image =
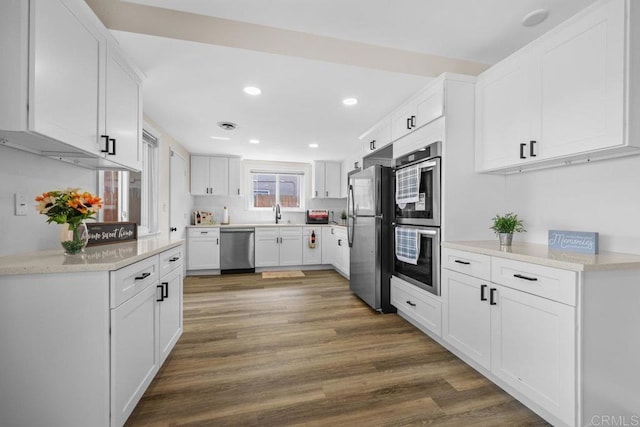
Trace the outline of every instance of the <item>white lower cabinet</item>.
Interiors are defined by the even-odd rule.
[[[197,228],[189,228],[187,233],[188,245],[188,257],[187,270],[220,269],[220,231],[219,227],[199,227]]]
[[[553,424],[576,425],[576,307],[566,301],[575,302],[576,272],[449,249],[443,249],[442,290],[443,312],[443,339],[467,361],[482,368],[500,384],[505,384],[551,415]],[[474,277],[468,272],[489,273],[491,280],[486,277]]]
[[[344,275],[348,277],[350,273],[350,249],[348,243],[347,231],[345,227],[330,226],[322,229],[322,236],[324,243],[322,249],[322,263],[331,265]]]
[[[390,292],[391,304],[395,307],[402,316],[408,319],[417,326],[422,329],[426,329],[437,336],[441,336],[442,330],[442,321],[441,308],[442,304],[440,298],[429,293],[392,275],[391,279]]]
[[[308,227],[303,227],[303,246],[302,250],[303,258],[303,265],[318,265],[322,264],[322,255],[323,243],[322,228]]]
[[[182,334],[183,328],[183,272],[182,263],[174,265],[174,269],[161,278],[159,292],[163,293],[158,298],[159,349],[160,355],[160,364],[164,362]]]
[[[255,227],[255,267],[261,267],[284,266],[295,266],[303,264],[303,254],[302,250],[303,238],[302,227]]]

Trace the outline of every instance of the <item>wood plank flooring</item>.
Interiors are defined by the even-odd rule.
[[[306,278],[297,279],[262,279],[261,274],[250,274],[187,278],[184,283],[184,334],[127,422],[127,426],[400,426],[415,425],[460,426],[547,426],[543,420],[397,315],[375,313],[349,291],[348,282],[334,271],[305,271]]]

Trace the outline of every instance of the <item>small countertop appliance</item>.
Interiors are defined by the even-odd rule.
[[[306,210],[306,224],[328,224],[329,220],[329,211],[324,209],[315,209],[311,210]]]

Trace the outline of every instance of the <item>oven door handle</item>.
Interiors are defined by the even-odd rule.
[[[437,231],[431,230],[418,230],[418,234],[420,235],[433,236],[437,235]]]

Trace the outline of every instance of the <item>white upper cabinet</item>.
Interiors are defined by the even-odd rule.
[[[637,110],[637,98],[625,83],[626,74],[634,70],[626,50],[626,33],[631,26],[640,24],[628,19],[627,11],[632,5],[622,0],[604,0],[585,10],[479,76],[476,88],[476,170],[481,171],[511,172],[528,168],[550,166],[578,160],[638,153],[640,141],[627,135],[626,129],[628,116]],[[637,55],[632,48],[631,55]]]
[[[111,35],[86,4],[79,0],[43,0],[21,1],[11,0],[0,3],[0,54],[6,69],[0,82],[0,137],[6,145],[91,168],[104,167],[140,170],[141,119],[142,115],[141,81],[135,69],[122,58]]]
[[[317,198],[339,198],[342,196],[341,185],[342,178],[341,173],[342,166],[340,162],[318,161],[313,161],[313,190],[312,197]]]
[[[444,81],[440,80],[435,84],[431,84],[421,91],[400,107],[392,114],[391,119],[392,124],[391,128],[392,140],[394,141],[411,132],[440,117],[444,114]]]
[[[392,131],[391,129],[392,123],[390,119],[386,118],[364,134],[359,138],[362,142],[362,156],[366,156],[386,146],[392,142]]]
[[[240,158],[234,158],[214,156],[193,155],[191,158],[191,195],[198,195],[223,196],[233,196],[241,194],[240,187]]]
[[[105,156],[113,156],[113,161],[136,170],[142,170],[141,157],[142,101],[140,81],[125,61],[115,49],[109,48],[107,57],[106,76],[106,107],[105,122],[103,144],[102,150],[107,150]]]

